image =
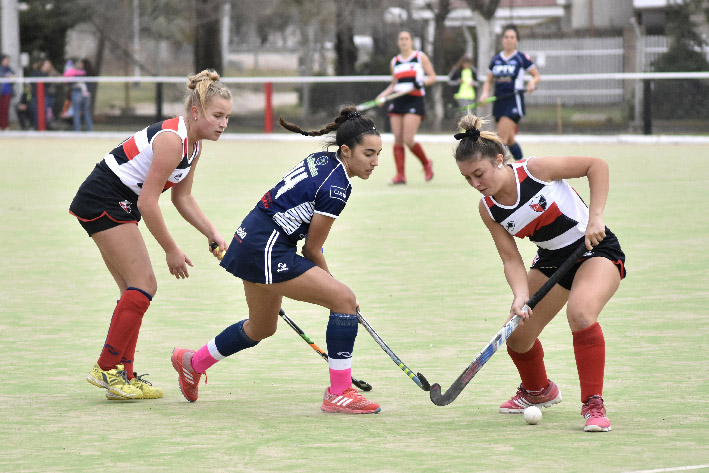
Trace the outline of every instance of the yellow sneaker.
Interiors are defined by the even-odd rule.
[[[130,380],[130,384],[140,390],[141,394],[137,397],[129,398],[118,395],[106,390],[106,398],[110,400],[123,400],[146,399],[157,399],[163,397],[163,390],[155,387],[143,377],[148,375],[147,374],[141,375],[134,374],[135,377]]]
[[[87,377],[88,382],[98,387],[106,389],[113,394],[123,398],[134,399],[142,396],[143,394],[140,388],[136,387],[127,380],[123,365],[118,365],[113,369],[105,371],[96,363]]]

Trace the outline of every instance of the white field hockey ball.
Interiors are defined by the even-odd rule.
[[[540,422],[542,418],[542,412],[538,407],[534,406],[529,406],[524,411],[524,419],[529,425],[534,425]]]

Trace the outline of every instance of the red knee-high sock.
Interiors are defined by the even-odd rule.
[[[126,372],[127,377],[129,380],[135,377],[134,372],[134,364],[133,364],[141,323],[142,325],[142,317],[138,322],[133,334],[130,339],[121,358],[120,364],[123,365]]]
[[[104,346],[97,362],[102,370],[110,370],[120,363],[132,338],[135,336],[137,342],[137,335],[143,316],[150,304],[151,298],[146,292],[136,288],[128,288],[122,296],[115,310]]]
[[[420,143],[416,142],[413,146],[409,148],[414,155],[418,158],[424,167],[428,165],[429,161]]]
[[[393,150],[395,163],[396,167],[397,175],[401,176],[405,176],[405,151],[404,146],[400,145],[394,145]]]
[[[523,387],[529,391],[540,391],[546,388],[549,383],[544,362],[544,353],[542,345],[538,338],[531,349],[525,353],[517,353],[508,346],[507,351],[517,368],[520,375]]]
[[[578,331],[572,332],[574,350],[577,368],[579,376],[582,402],[586,402],[588,398],[594,395],[602,395],[604,375],[605,359],[605,339],[600,324],[597,322],[590,326]]]

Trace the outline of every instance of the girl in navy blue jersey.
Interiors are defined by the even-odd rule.
[[[320,305],[331,310],[326,335],[330,372],[330,386],[325,391],[321,410],[328,412],[363,414],[380,412],[380,406],[365,399],[351,385],[351,359],[358,326],[355,295],[348,287],[334,278],[329,272],[322,248],[333,224],[344,208],[351,194],[351,178],[368,179],[377,165],[382,146],[382,140],[371,119],[360,114],[354,106],[348,106],[329,124],[317,131],[305,131],[281,118],[279,122],[285,129],[308,136],[318,136],[336,131],[335,138],[328,144],[337,146],[337,151],[313,153],[299,163],[274,187],[265,193],[255,207],[240,224],[221,263],[222,267],[242,280],[249,311],[248,318],[230,326],[197,351],[181,348],[173,349],[172,363],[178,373],[180,387],[186,399],[194,403],[198,397],[198,383],[202,374],[215,363],[244,349],[252,347],[276,332],[279,311],[284,297]],[[298,255],[296,245],[304,239],[302,256]]]
[[[515,139],[520,119],[525,113],[523,92],[532,93],[541,79],[538,71],[529,56],[517,50],[519,35],[517,29],[514,25],[507,25],[503,31],[502,38],[503,51],[494,56],[489,65],[489,70],[480,99],[482,102],[489,97],[493,80],[495,84],[494,94],[497,98],[493,105],[493,115],[497,123],[497,133],[517,161],[523,158],[522,151]],[[525,72],[529,72],[532,77],[524,88]]]
[[[465,132],[454,135],[459,141],[455,156],[460,171],[470,185],[482,194],[479,212],[493,239],[503,263],[505,275],[514,295],[509,317],[521,316],[525,322],[507,339],[507,351],[518,369],[522,382],[516,394],[500,406],[501,413],[522,413],[527,406],[548,407],[561,401],[561,393],[557,385],[547,378],[542,345],[538,338],[544,328],[566,304],[581,390],[582,414],[586,420],[584,430],[594,432],[611,430],[602,398],[605,358],[605,339],[598,320],[601,310],[617,290],[625,272],[625,257],[617,238],[604,224],[603,215],[609,188],[609,171],[605,160],[589,157],[535,157],[509,164],[505,163],[505,148],[499,137],[493,133],[480,131],[482,120],[470,114],[458,123]],[[527,300],[582,243],[588,249],[564,278],[528,314],[522,310]],[[538,252],[528,273],[513,237],[528,238],[538,246]],[[565,179],[586,177],[589,183],[590,201],[588,207]]]

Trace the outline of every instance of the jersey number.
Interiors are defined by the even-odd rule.
[[[283,185],[278,191],[275,197],[277,199],[284,193],[293,188],[298,183],[308,177],[307,172],[305,168],[305,162],[301,162],[301,163],[288,173],[283,179]]]

